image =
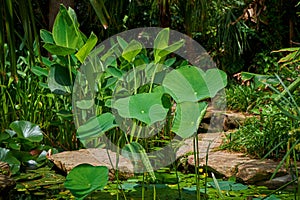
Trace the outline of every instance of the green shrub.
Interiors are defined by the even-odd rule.
[[[241,112],[251,112],[251,110],[257,110],[265,104],[270,102],[270,96],[269,92],[263,91],[255,88],[254,83],[250,83],[250,85],[249,86],[245,85],[241,85],[234,81],[231,81],[225,91],[226,91],[226,97],[227,107],[229,110],[233,110]]]
[[[286,116],[279,112],[279,110],[272,106],[267,106],[260,112],[260,116],[251,117],[246,120],[244,126],[235,132],[227,135],[226,142],[222,145],[221,149],[228,149],[234,151],[240,151],[255,157],[261,158],[271,151],[268,157],[277,158],[282,157],[285,152],[287,146],[286,145],[289,139],[289,133],[292,125],[290,120]],[[278,148],[274,150],[273,149],[276,145]]]

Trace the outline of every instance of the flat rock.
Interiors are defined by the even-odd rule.
[[[207,164],[208,170],[212,172],[219,178],[226,178],[231,177],[236,175],[238,165],[240,165],[250,160],[250,158],[244,156],[244,154],[240,153],[227,152],[223,151],[218,151],[214,152],[210,152],[208,155],[208,159]],[[195,166],[194,162],[194,158],[193,155],[189,155],[191,156],[188,156],[188,164],[194,166]],[[205,167],[206,165],[206,158],[204,157],[200,157],[200,164],[199,166]]]
[[[208,161],[207,163],[208,171],[213,172],[217,177],[222,178],[228,178],[234,176],[236,177],[237,181],[247,184],[256,184],[260,183],[260,184],[264,181],[268,181],[274,172],[279,163],[269,159],[263,160],[259,160],[250,158],[246,156],[242,153],[238,153],[222,151],[217,151],[215,152],[210,152],[208,156]],[[281,176],[287,175],[287,171],[282,167],[277,171],[276,177]],[[189,155],[187,160],[189,165],[194,167],[195,165],[194,159],[193,155]],[[205,156],[204,158],[200,158],[200,162],[199,166],[205,167],[206,163]],[[273,184],[273,182],[269,184]]]
[[[205,157],[207,150],[210,151],[211,151],[216,148],[219,147],[223,139],[224,135],[223,133],[206,133],[204,134],[198,134],[199,139],[198,144],[199,151],[200,157]],[[179,158],[188,154],[189,154],[194,151],[193,146],[193,139],[191,138],[184,140],[183,143],[178,149],[176,153],[176,158]]]
[[[49,154],[48,159],[52,161],[58,168],[64,172],[68,173],[71,169],[80,164],[86,163],[90,164],[94,166],[104,166],[108,167],[109,171],[109,176],[110,180],[113,180],[115,176],[116,163],[117,157],[116,153],[105,149],[92,148],[90,149],[83,149],[76,151],[67,151],[56,154],[50,155]],[[133,176],[133,166],[130,160],[127,159],[122,156],[119,156],[118,170],[119,178],[122,179],[127,179]]]
[[[265,160],[252,160],[250,159],[249,161],[237,166],[237,171],[236,178],[247,184],[253,184],[257,183],[261,181],[266,181],[270,179],[276,168],[279,164],[279,162],[276,162],[272,160],[267,159]],[[276,174],[276,177],[286,175],[287,173],[286,169],[283,167],[281,167]]]

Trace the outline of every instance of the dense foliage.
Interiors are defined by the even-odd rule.
[[[226,89],[226,98],[229,109],[253,114],[238,131],[227,135],[228,139],[223,147],[232,150],[241,151],[256,157],[269,157],[281,160],[280,166],[286,161],[286,166],[290,166],[299,158],[300,122],[300,91],[299,60],[300,62],[299,2],[295,0],[288,1],[276,0],[227,0],[223,1],[189,0],[91,0],[87,1],[63,0],[64,4],[73,8],[66,7],[53,0],[46,1],[30,0],[11,1],[1,0],[0,37],[0,90],[2,103],[0,107],[0,159],[9,162],[14,174],[29,168],[32,164],[37,167],[45,164],[46,150],[51,149],[60,151],[78,149],[90,142],[86,140],[91,136],[105,135],[123,150],[143,152],[142,159],[152,179],[156,179],[145,153],[160,148],[176,133],[183,138],[191,136],[197,128],[207,107],[205,100],[213,95],[190,97],[196,99],[186,100],[188,93],[176,93],[180,84],[176,78],[178,74],[187,78],[187,82],[201,92],[206,93],[196,80],[207,81],[204,77],[218,72],[222,74],[223,85],[218,85],[213,90],[217,91],[226,85],[226,76],[229,83]],[[152,52],[143,49],[141,44],[137,41],[119,37],[110,43],[116,45],[121,54],[121,58],[103,55],[102,59],[104,68],[98,75],[95,102],[97,109],[95,116],[84,124],[79,124],[73,118],[73,113],[80,111],[85,119],[92,99],[81,99],[76,102],[77,108],[72,107],[72,92],[78,70],[96,44],[120,32],[139,27],[156,27],[158,26],[171,28],[187,35],[199,42],[207,51],[222,71],[203,71],[193,68],[187,61],[170,54],[183,46],[183,41],[174,41],[172,45],[159,37],[171,29],[163,29],[154,42],[154,48],[163,49]],[[129,137],[120,130],[108,108],[112,101],[113,88],[125,73],[137,73],[133,70],[142,73],[149,73],[147,85],[127,90],[129,95],[114,102],[113,108],[122,113],[121,118],[134,118],[134,124],[128,131],[150,124],[155,124],[164,117],[173,120],[161,135],[148,142],[138,137]],[[166,70],[157,64],[162,64],[175,70],[167,76],[161,85],[154,83],[153,77]],[[179,115],[188,107],[199,111],[196,122],[192,127],[178,126],[196,119],[189,115]],[[104,187],[107,177],[103,177],[101,187],[97,184],[78,195],[82,198],[95,189]],[[149,107],[155,104],[159,105],[156,118],[149,118]],[[123,102],[136,102],[140,110],[133,106],[124,111]],[[177,104],[177,113],[173,119],[171,114],[173,102]],[[142,81],[137,77],[130,81],[134,83]],[[72,183],[70,187],[76,192],[77,186]],[[157,71],[148,70],[155,65]],[[142,67],[137,67],[137,62],[142,63]],[[104,145],[102,141],[95,146]]]

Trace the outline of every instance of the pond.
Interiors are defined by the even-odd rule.
[[[136,176],[125,181],[120,181],[119,187],[116,181],[111,181],[105,186],[103,190],[94,192],[85,199],[117,199],[117,194],[119,195],[119,199],[125,199],[136,200],[143,199],[141,194],[144,194],[145,199],[168,199],[172,200],[181,199],[185,200],[196,199],[196,182],[194,174],[184,174],[178,171],[179,184],[177,184],[176,172],[163,169],[156,172],[157,182],[154,184],[150,182],[143,184],[143,176]],[[65,189],[64,186],[65,176],[60,174],[48,167],[34,169],[13,177],[17,181],[17,185],[15,188],[10,194],[10,199],[26,200],[45,199],[76,199],[72,195],[70,191]],[[217,184],[221,191],[221,195],[216,188],[215,182],[209,176],[208,178],[204,172],[200,177],[200,185],[201,199],[220,199],[221,197],[224,199],[262,199],[268,197],[264,199],[294,199],[294,192],[285,190],[267,196],[275,191],[269,190],[263,186],[259,186],[245,185],[238,183],[232,178],[226,181],[218,179]],[[205,179],[206,181],[206,195],[205,192]],[[177,189],[179,185],[180,190]]]

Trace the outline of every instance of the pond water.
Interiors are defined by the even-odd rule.
[[[142,193],[144,193],[145,200],[152,200],[156,195],[156,199],[169,200],[181,199],[185,200],[196,199],[196,193],[195,178],[194,174],[186,174],[178,173],[179,179],[180,193],[178,190],[177,178],[175,172],[156,172],[157,181],[156,184],[141,184],[143,179],[142,176],[137,176],[126,181],[121,181],[121,185],[118,186],[116,181],[110,181],[108,185],[103,190],[94,192],[85,199],[105,199],[112,200],[117,199],[117,192],[120,199],[124,199],[137,200],[142,199]],[[28,171],[17,176],[13,177],[17,182],[17,186],[9,195],[11,199],[21,200],[50,199],[75,199],[70,192],[64,188],[65,176],[57,173],[48,167],[45,167]],[[230,180],[225,181],[219,180],[218,181],[220,189],[221,187],[223,199],[262,199],[272,192],[265,187],[261,186],[246,186]],[[200,180],[202,199],[220,199],[220,195],[215,187],[213,180],[208,177],[206,187],[207,190],[205,195],[205,183],[204,185],[205,176],[203,175]],[[294,193],[286,191],[282,191],[264,199],[294,199]],[[117,188],[123,189],[118,191]]]

